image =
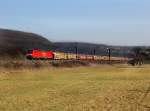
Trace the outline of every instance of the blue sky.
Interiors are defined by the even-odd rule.
[[[103,43],[115,45],[150,45],[150,0],[0,0],[0,28],[6,28],[36,33],[42,35],[50,40],[55,41],[79,41],[86,42]]]

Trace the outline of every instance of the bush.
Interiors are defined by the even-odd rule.
[[[55,61],[53,61],[52,60],[51,65],[55,67],[59,67],[59,63]]]

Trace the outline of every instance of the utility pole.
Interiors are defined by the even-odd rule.
[[[109,61],[111,61],[111,49],[109,48],[107,48],[108,52]]]
[[[93,60],[94,60],[96,53],[96,49],[94,49],[93,52]]]
[[[94,49],[93,52],[94,55],[96,55],[96,49]]]
[[[78,43],[75,43],[75,49],[76,55],[76,59],[78,59]]]

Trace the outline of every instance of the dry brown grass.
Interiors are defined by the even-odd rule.
[[[150,71],[149,66],[135,67],[128,66],[124,65],[110,65],[112,66],[104,65],[98,65],[100,66],[89,67],[67,68],[48,68],[42,69],[36,70],[38,69],[13,70],[9,70],[3,69],[0,73],[0,110],[3,111],[150,111],[150,95],[148,90],[150,77]]]

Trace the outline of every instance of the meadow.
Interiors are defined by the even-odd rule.
[[[56,68],[52,67],[48,68],[28,69],[1,69],[0,76],[0,111],[150,111],[150,93],[149,95],[150,88],[150,69],[148,65],[142,66],[138,66],[134,67],[125,65],[97,65],[92,67],[88,66],[87,67],[61,68]]]

